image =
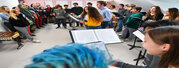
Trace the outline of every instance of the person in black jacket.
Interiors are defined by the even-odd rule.
[[[29,18],[25,17],[25,15],[22,15],[20,11],[13,9],[12,9],[9,17],[9,21],[14,27],[14,28],[23,34],[25,35],[23,36],[25,36],[30,40],[36,43],[41,42],[38,40],[34,40],[30,35],[28,32],[28,29],[27,29],[30,23],[26,20]]]

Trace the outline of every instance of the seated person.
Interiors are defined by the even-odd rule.
[[[157,66],[160,60],[159,61],[160,57],[158,56],[151,55],[147,53],[146,57],[145,55],[144,64],[145,62],[146,66],[138,66],[129,64],[122,62],[115,62],[111,65],[118,67],[123,68],[157,68]],[[148,23],[145,23],[141,26],[144,27],[145,31],[146,32],[151,29],[154,28],[162,26],[166,26],[179,25],[179,23],[177,22],[165,20],[160,21]]]
[[[51,49],[46,50],[43,52],[33,57],[33,63],[29,65],[28,65],[24,68],[107,68],[108,66],[108,64],[103,52],[103,51],[100,50],[95,48],[92,50],[86,47],[85,47],[81,44],[70,44],[66,46],[57,46]]]
[[[131,41],[134,37],[134,35],[132,34],[136,29],[137,31],[137,29],[139,26],[140,21],[139,20],[134,18],[134,17],[138,18],[142,18],[143,14],[140,12],[142,8],[140,7],[134,7],[132,10],[133,13],[123,25],[125,26],[125,28],[122,34],[122,37],[123,39],[128,38],[127,34],[128,36],[129,34],[129,38]]]

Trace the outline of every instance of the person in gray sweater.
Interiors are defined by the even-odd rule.
[[[120,62],[115,62],[111,65],[114,66],[122,68],[157,68],[157,66],[160,60],[160,57],[158,56],[151,55],[147,53],[147,55],[146,55],[144,60],[145,66],[138,66],[134,65],[119,61]],[[175,25],[179,25],[179,23],[174,21],[162,20],[160,21],[148,23],[144,23],[142,26],[144,27],[145,31],[147,31],[153,28],[159,27],[162,26],[168,26]]]
[[[59,28],[60,28],[60,24],[62,23],[64,28],[66,28],[65,17],[64,18],[65,14],[65,10],[61,8],[63,7],[59,5],[58,5],[57,5],[55,10],[54,8],[54,17],[55,15],[57,25],[58,25],[56,29]]]

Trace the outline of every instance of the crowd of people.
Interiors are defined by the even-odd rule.
[[[153,6],[145,13],[141,12],[142,8],[143,7],[139,7],[134,4],[129,4],[125,5],[123,4],[119,4],[117,12],[116,7],[115,5],[111,5],[110,8],[106,8],[107,4],[105,1],[97,1],[97,8],[93,7],[91,2],[89,2],[86,7],[82,8],[81,6],[78,6],[78,3],[73,3],[74,7],[70,8],[66,5],[65,4],[63,9],[62,5],[58,4],[53,7],[53,8],[48,5],[47,4],[46,8],[40,5],[40,3],[34,3],[30,5],[30,6],[24,3],[18,4],[20,5],[13,7],[10,11],[8,7],[9,6],[1,6],[0,9],[0,16],[5,27],[9,29],[9,31],[15,32],[19,32],[21,35],[21,39],[25,39],[26,38],[36,43],[40,42],[40,40],[36,40],[31,36],[35,36],[34,31],[41,28],[45,27],[46,24],[51,23],[56,23],[57,25],[56,29],[61,28],[61,23],[66,30],[68,23],[70,27],[75,27],[72,24],[76,23],[76,27],[84,27],[87,29],[98,29],[113,28],[113,21],[117,21],[118,25],[117,33],[118,32],[122,32],[122,34],[121,38],[124,39],[129,38],[129,40],[133,40],[134,38],[133,32],[137,30],[138,30],[139,27],[144,27],[145,35],[145,41],[141,43],[147,51],[147,56],[146,54],[145,62],[146,66],[137,66],[125,63],[126,62],[115,62],[111,65],[123,68],[178,68],[179,62],[178,44],[177,42],[179,39],[179,29],[177,25],[178,25],[179,17],[179,12],[177,8],[170,8],[165,12],[167,13],[163,14],[159,6]],[[45,68],[57,68],[55,67],[62,68],[106,68],[106,64],[98,67],[98,63],[94,60],[98,60],[99,59],[94,58],[94,56],[99,58],[100,56],[92,52],[90,56],[87,53],[88,59],[87,57],[88,61],[85,60],[81,61],[75,61],[82,59],[77,56],[72,55],[76,59],[69,59],[73,57],[66,55],[70,58],[66,58],[66,60],[58,59],[55,60],[51,58],[55,57],[55,56],[48,58],[50,60],[44,60],[47,58],[43,58],[43,62],[40,58],[34,62],[42,66],[34,65],[25,67],[28,68],[41,68],[45,66]],[[79,62],[75,65],[82,64],[88,64],[86,65],[81,65],[73,67],[72,66],[71,62]],[[69,14],[79,19],[81,21],[76,21],[72,19],[69,15]],[[59,54],[61,55],[56,55],[56,58],[62,56],[60,52]],[[100,61],[101,61],[105,60],[104,56]],[[79,49],[86,49],[84,48],[80,46]],[[91,58],[90,59],[95,61],[89,61],[89,57]],[[58,63],[59,65],[54,65],[54,63]],[[43,56],[47,55],[48,54],[43,54]],[[92,66],[89,64],[93,63],[93,65]],[[146,23],[144,24],[140,24],[144,22]],[[58,66],[60,65],[64,65],[65,66]],[[49,62],[47,63],[42,63],[44,62]],[[70,52],[70,54],[74,54],[72,53]],[[76,50],[79,51],[81,50]]]

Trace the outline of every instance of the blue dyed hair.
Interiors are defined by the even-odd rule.
[[[70,44],[66,46],[56,46],[50,49],[47,50],[43,50],[45,51],[39,54],[34,56],[33,59],[33,63],[29,65],[28,65],[24,68],[107,68],[108,64],[108,61],[106,60],[104,52],[98,49],[92,49],[92,50],[86,47],[85,47],[81,44]]]

